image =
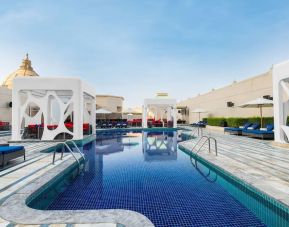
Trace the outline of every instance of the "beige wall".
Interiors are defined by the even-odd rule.
[[[96,109],[103,108],[110,111],[114,113],[122,113],[123,109],[123,104],[124,98],[122,97],[117,96],[101,95],[97,95],[96,98]]]
[[[12,119],[12,108],[10,108],[8,104],[12,101],[12,90],[9,89],[5,87],[0,87],[0,121],[9,122],[11,123]]]
[[[194,109],[199,108],[205,109],[209,112],[201,114],[201,118],[204,117],[239,117],[260,116],[260,111],[256,108],[240,108],[237,106],[257,98],[263,97],[264,95],[268,95],[272,96],[272,79],[271,70],[265,73],[224,87],[195,97],[178,103],[179,106],[187,106],[190,110],[189,115],[184,118],[190,123],[198,121],[198,113],[191,113]],[[273,108],[263,108],[263,116],[273,116]],[[234,103],[234,107],[227,107],[227,102],[231,101]]]

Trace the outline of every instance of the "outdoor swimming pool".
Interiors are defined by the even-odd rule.
[[[116,209],[123,209],[136,211],[146,216],[157,226],[267,226],[288,226],[288,213],[283,212],[281,208],[263,199],[240,183],[233,180],[222,173],[209,167],[204,163],[196,160],[177,148],[177,143],[183,139],[177,132],[144,132],[142,133],[103,133],[97,136],[97,140],[87,145],[83,149],[87,159],[84,171],[73,179],[69,173],[67,178],[47,189],[45,193],[41,194],[29,202],[29,206],[37,209],[58,210]]]

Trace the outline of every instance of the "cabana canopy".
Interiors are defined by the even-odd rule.
[[[163,120],[163,116],[166,115],[166,118],[169,123],[170,120],[173,124],[173,128],[177,128],[177,116],[176,99],[170,98],[167,96],[163,95],[161,92],[162,96],[158,94],[156,98],[152,98],[146,99],[144,100],[142,116],[142,126],[143,128],[147,128],[147,119],[148,111],[150,111],[154,113],[155,117],[161,120],[162,121]]]

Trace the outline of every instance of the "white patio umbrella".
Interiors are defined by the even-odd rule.
[[[192,113],[198,113],[199,115],[199,122],[200,120],[200,114],[202,113],[206,113],[207,111],[201,108],[197,108],[193,110]]]
[[[101,108],[99,110],[98,108],[95,112],[95,113],[100,114],[111,114],[112,112],[108,110]]]
[[[105,115],[106,114],[111,114],[112,112],[108,110],[101,108],[99,109],[98,109],[94,112],[97,114],[103,114],[103,118]]]
[[[272,107],[273,105],[273,101],[268,99],[261,98],[257,98],[257,99],[250,101],[239,106],[239,107],[244,108],[259,108],[260,110],[261,126],[262,128],[263,124],[263,117],[262,108],[265,107]]]

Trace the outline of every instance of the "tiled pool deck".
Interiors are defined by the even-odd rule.
[[[281,202],[285,205],[289,206],[289,167],[288,163],[289,159],[289,151],[288,149],[276,147],[272,145],[271,141],[248,138],[247,137],[224,134],[220,132],[205,129],[202,134],[216,138],[218,146],[218,156],[215,155],[214,148],[209,154],[207,145],[202,148],[198,155],[207,161],[215,165],[241,179],[250,185]],[[193,148],[200,137],[180,143],[180,145],[189,150]],[[188,130],[193,128],[187,127]],[[184,133],[190,134],[189,131]]]

